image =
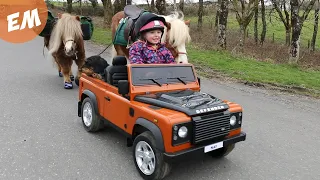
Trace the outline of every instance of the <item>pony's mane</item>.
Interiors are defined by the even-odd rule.
[[[53,54],[51,53],[57,52],[61,44],[62,40],[68,40],[65,38],[71,38],[76,41],[78,41],[81,37],[82,39],[82,31],[80,22],[73,16],[67,13],[63,13],[65,14],[62,14],[61,19],[58,20],[55,26],[52,31],[49,45],[50,45],[49,49],[49,53]]]
[[[168,40],[170,44],[174,47],[176,47],[182,44],[184,44],[191,41],[191,38],[189,32],[189,28],[185,23],[184,19],[184,14],[181,12],[175,12],[171,14],[166,16],[163,16],[167,22],[169,22],[171,25],[170,33],[167,40]],[[163,37],[166,37],[167,35],[167,30],[165,30]]]

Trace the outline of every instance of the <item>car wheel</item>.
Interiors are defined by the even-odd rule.
[[[96,113],[96,109],[94,107],[92,100],[88,97],[84,99],[82,103],[81,114],[82,112],[82,121],[85,129],[89,132],[94,132],[99,130],[101,126],[102,122]]]
[[[133,148],[133,156],[135,164],[136,167],[143,179],[148,180],[158,180],[162,179],[168,174],[169,174],[171,167],[169,166],[171,165],[166,162],[164,162],[163,155],[156,147],[155,139],[151,133],[151,132],[147,131],[139,135],[134,139]]]
[[[209,153],[212,157],[217,158],[221,158],[228,155],[234,148],[235,146],[235,144],[230,144],[232,145],[229,145],[225,147],[215,150]]]

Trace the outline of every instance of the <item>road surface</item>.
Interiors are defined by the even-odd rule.
[[[10,44],[0,40],[0,100],[0,179],[11,179],[15,180],[26,179],[42,179],[46,180],[67,179],[76,179],[137,180],[141,179],[134,165],[132,155],[132,148],[126,148],[126,139],[115,130],[109,129],[93,134],[86,132],[83,127],[80,119],[77,115],[77,101],[78,86],[71,90],[64,90],[63,82],[50,60],[42,55],[43,39],[38,36],[36,39],[24,44]],[[235,150],[224,159],[214,160],[207,156],[200,157],[196,160],[188,160],[174,165],[170,175],[165,179],[174,180],[178,179],[193,180],[209,180],[213,179],[222,180],[265,180],[284,180],[288,179],[297,180],[305,179],[312,180],[319,179],[320,175],[319,167],[320,157],[320,101],[310,98],[283,94],[271,91],[244,86],[239,84],[202,79],[202,90],[220,98],[234,101],[242,105],[244,109],[243,131],[247,132],[247,140],[237,144]],[[105,48],[86,42],[87,56],[95,55]],[[104,53],[103,57],[108,59],[108,53]]]

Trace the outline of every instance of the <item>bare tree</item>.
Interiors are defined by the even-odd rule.
[[[202,25],[203,21],[202,23],[203,11],[203,0],[199,0],[199,4],[198,15],[198,29],[201,30],[202,29]]]
[[[226,49],[226,31],[227,27],[228,11],[228,6],[229,0],[221,0],[220,8],[219,12],[219,20],[218,37],[218,43],[221,48]]]
[[[287,0],[271,0],[273,5],[273,7],[277,12],[279,16],[281,21],[283,22],[285,28],[286,36],[286,45],[289,45],[290,43],[290,34],[291,26],[292,26],[290,17],[289,12],[290,8],[286,1]]]
[[[72,0],[67,0],[67,11],[68,13],[72,13]]]
[[[262,29],[260,41],[260,43],[262,46],[265,40],[266,32],[266,27],[267,27],[266,23],[266,19],[265,6],[264,0],[260,0],[261,4],[261,15],[262,25]]]
[[[120,8],[121,6],[121,11],[125,9],[124,8],[127,4],[126,0],[121,0],[120,3],[121,1],[120,6],[121,4]]]
[[[114,0],[113,9],[114,7],[114,14],[118,13],[116,12],[122,11],[121,7],[121,3],[120,0]]]
[[[160,15],[164,15],[166,11],[166,1],[164,0],[156,0],[156,6],[157,10]]]
[[[301,32],[303,25],[304,21],[307,19],[308,15],[310,12],[315,3],[316,0],[310,0],[301,16],[299,15],[300,9],[304,1],[303,0],[300,4],[299,0],[291,0],[290,2],[291,8],[291,12],[292,32],[292,40],[290,48],[289,59],[289,63],[291,64],[295,64],[297,63],[299,58],[300,44],[300,38]]]
[[[184,12],[184,0],[180,0],[179,5],[179,7],[180,11]]]
[[[89,0],[93,8],[96,8],[98,4],[98,1],[96,0]]]
[[[215,25],[214,26],[216,29],[217,30],[219,22],[220,13],[221,9],[221,0],[218,0],[217,7],[216,16],[215,21]]]
[[[255,0],[254,7],[255,11],[254,9],[254,35],[255,43],[258,44],[258,24],[259,8],[259,0]]]
[[[317,0],[317,3],[315,8],[315,12],[314,29],[313,34],[311,42],[311,50],[314,51],[315,51],[315,47],[316,39],[318,31],[319,17],[319,0]]]
[[[113,11],[111,0],[102,0],[103,5],[104,9],[104,25],[105,29],[109,24],[110,26],[111,22]]]
[[[245,34],[247,27],[252,19],[254,14],[254,10],[255,10],[254,6],[253,6],[256,0],[249,0],[248,4],[247,5],[245,0],[232,0],[233,8],[231,9],[235,12],[237,21],[240,27],[240,37],[239,44],[241,52],[243,52],[243,48],[245,41]],[[240,1],[240,6],[239,4]]]
[[[173,0],[173,3],[174,11],[178,11],[177,10],[176,0]]]
[[[155,0],[151,0],[151,5],[150,10],[151,12],[155,12]]]

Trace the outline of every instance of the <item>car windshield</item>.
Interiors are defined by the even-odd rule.
[[[184,66],[181,65],[177,66],[151,66],[135,67],[133,66],[131,71],[132,77],[132,81],[133,85],[155,85],[162,86],[163,84],[167,84],[180,83],[185,84],[189,82],[194,82],[195,78],[192,66],[188,65]]]

